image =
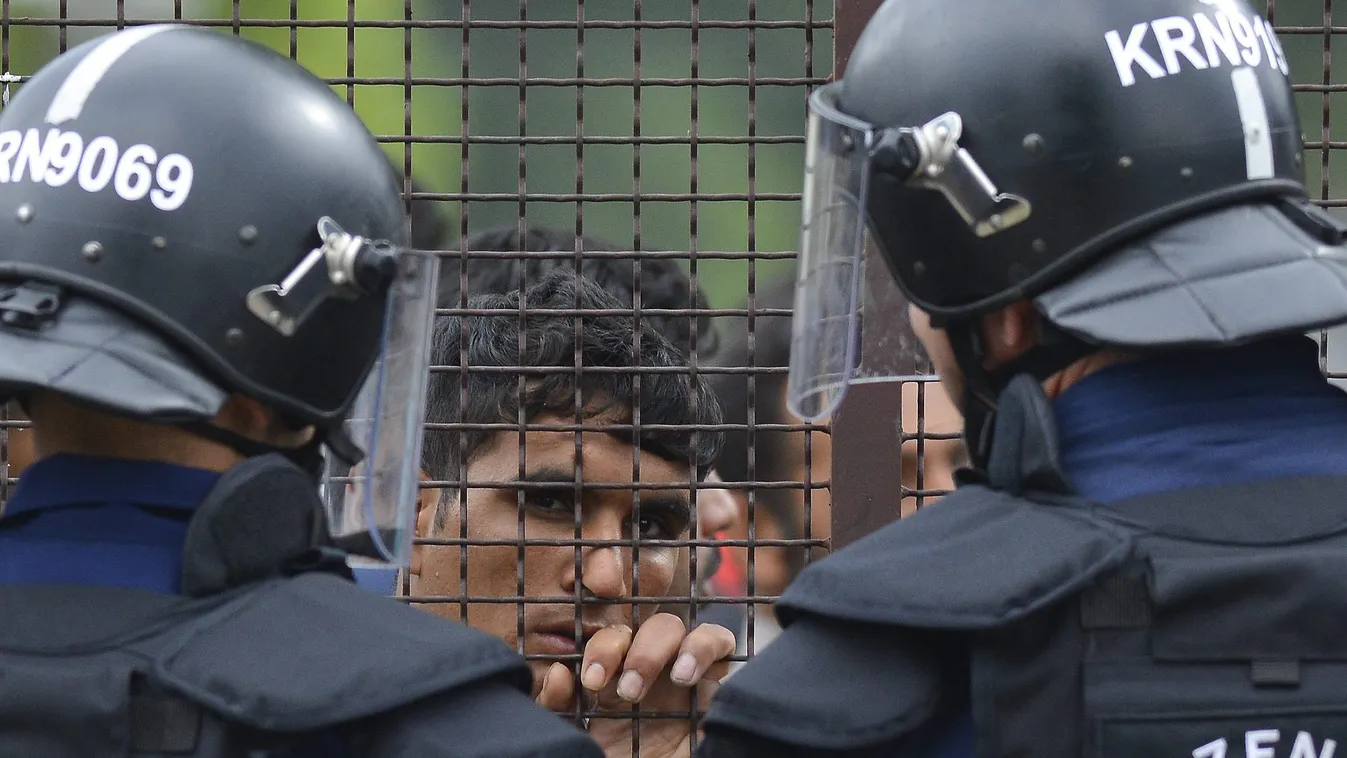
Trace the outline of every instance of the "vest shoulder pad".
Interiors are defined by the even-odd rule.
[[[802,571],[775,606],[784,623],[804,613],[853,621],[936,629],[991,629],[1031,613],[1079,590],[1101,573],[1122,563],[1132,551],[1133,535],[1126,527],[1099,519],[1087,501],[1047,504],[1018,498],[981,486],[966,486],[906,518],[890,524]]]
[[[502,680],[527,693],[532,679],[525,661],[495,637],[366,591],[352,583],[323,573],[263,582],[184,624],[154,656],[153,671],[164,683],[222,715],[252,727],[272,731],[306,731],[378,714],[432,695],[454,691],[489,679]]]
[[[912,732],[931,717],[940,699],[941,670],[935,650],[921,642],[915,633],[896,633],[892,628],[809,618],[789,626],[774,641],[721,684],[705,720],[708,741],[735,742],[734,733],[815,750],[843,750],[883,744]]]

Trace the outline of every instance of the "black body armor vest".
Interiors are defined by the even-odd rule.
[[[1036,382],[1021,376],[1002,397],[987,474],[960,471],[960,488],[945,498],[806,569],[776,606],[786,629],[776,641],[723,685],[708,716],[703,755],[923,755],[955,713],[971,710],[978,758],[1180,756],[1199,758],[1330,758],[1347,752],[1347,648],[1347,477],[1307,477],[1169,492],[1102,505],[1076,496],[1060,471],[1051,409]]]
[[[319,739],[336,743],[321,754],[378,758],[425,756],[602,756],[588,736],[531,702],[531,675],[525,661],[499,639],[368,592],[351,583],[343,555],[327,547],[327,531],[311,478],[282,457],[251,458],[224,475],[192,517],[184,557],[182,596],[111,587],[24,585],[0,586],[0,756],[31,758],[267,758],[310,754]]]

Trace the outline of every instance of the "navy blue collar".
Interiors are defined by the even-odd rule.
[[[122,502],[146,506],[191,511],[199,505],[220,477],[220,473],[160,462],[126,460],[61,454],[39,460],[23,471],[18,486],[4,508],[6,517],[26,512],[77,505]]]
[[[1292,335],[1228,349],[1187,351],[1109,367],[1079,381],[1053,402],[1063,468],[1068,479],[1083,496],[1106,502],[1144,494],[1224,483],[1251,482],[1290,476],[1347,475],[1347,394],[1327,382],[1320,369],[1316,342]]]
[[[1323,400],[1340,403],[1344,394],[1326,381],[1319,367],[1318,344],[1306,337],[1292,336],[1266,340],[1230,349],[1184,351],[1108,367],[1082,379],[1053,401],[1062,446],[1071,447],[1077,438],[1106,429],[1116,435],[1134,435],[1160,431],[1190,423],[1211,422],[1232,413],[1248,414],[1249,408],[1243,401],[1260,401],[1270,404],[1259,409],[1275,416],[1278,404]]]

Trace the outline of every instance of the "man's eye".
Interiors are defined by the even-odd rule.
[[[680,535],[682,529],[675,529],[674,525],[670,523],[670,519],[653,516],[641,516],[639,526],[640,539],[666,540],[675,539]]]
[[[526,493],[524,500],[526,506],[535,510],[550,513],[568,513],[573,510],[571,504],[571,497],[541,492]]]

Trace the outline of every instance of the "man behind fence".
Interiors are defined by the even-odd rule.
[[[527,664],[497,639],[359,590],[351,581],[350,563],[401,562],[410,552],[426,342],[435,286],[435,259],[405,249],[407,220],[383,153],[352,111],[323,82],[282,56],[230,36],[182,26],[154,25],[119,32],[76,47],[39,71],[0,114],[0,202],[6,227],[0,261],[0,400],[18,399],[32,420],[38,459],[26,472],[0,523],[0,750],[4,756],[509,756],[600,755],[592,740],[531,701]],[[318,497],[325,450],[355,468],[351,485]]]
[[[587,729],[611,755],[629,754],[632,743],[631,703],[645,712],[667,714],[638,723],[641,756],[687,755],[692,722],[686,714],[693,694],[704,708],[736,645],[732,632],[708,623],[688,631],[682,619],[635,598],[669,596],[685,545],[667,543],[686,538],[691,525],[690,481],[703,481],[722,443],[719,431],[700,428],[720,423],[720,406],[706,384],[695,384],[683,368],[684,355],[644,320],[630,315],[563,315],[566,310],[619,310],[623,304],[593,281],[558,268],[522,292],[474,297],[470,308],[487,314],[444,318],[436,325],[432,364],[452,368],[432,372],[427,419],[433,425],[466,425],[427,430],[423,467],[434,479],[467,483],[423,496],[418,532],[432,538],[466,538],[469,546],[420,546],[413,561],[413,594],[449,600],[458,597],[506,599],[502,602],[465,601],[467,623],[498,636],[532,656],[538,702],[563,713],[583,699],[599,709]],[[452,617],[464,612],[459,602],[437,602],[426,607]],[[558,430],[498,428],[523,422],[530,426],[562,426]]]
[[[695,344],[698,363],[704,364],[719,357],[723,344],[716,324],[709,316],[667,313],[687,309],[706,310],[710,308],[703,291],[697,290],[677,259],[666,257],[634,258],[619,252],[619,247],[605,239],[563,231],[555,227],[514,224],[486,229],[463,240],[466,251],[517,252],[519,257],[466,258],[467,298],[485,294],[504,294],[536,283],[551,270],[575,271],[574,251],[578,244],[581,251],[580,273],[617,298],[623,308],[632,307],[638,293],[643,317],[683,355],[689,357]],[[728,489],[697,489],[695,503],[697,538],[710,541],[737,523],[738,511],[734,497]],[[707,581],[722,568],[721,551],[704,544],[697,548],[696,587],[692,586],[690,550],[680,551],[670,596],[706,597],[710,591]],[[437,297],[440,308],[457,308],[463,300],[459,265],[444,266]],[[735,609],[720,603],[699,607],[696,621],[734,625]],[[689,602],[664,606],[691,622]],[[706,477],[707,483],[723,481],[714,468]],[[415,233],[417,214],[413,203],[413,229]]]
[[[1051,24],[1032,0],[974,0],[954,13],[940,0],[888,0],[865,29],[841,81],[818,89],[811,99],[803,236],[790,390],[797,414],[815,418],[834,408],[848,379],[887,357],[871,349],[887,326],[868,309],[856,334],[856,282],[889,282],[883,271],[860,272],[866,224],[873,230],[874,256],[910,298],[913,322],[952,397],[961,398],[973,467],[960,471],[957,492],[806,569],[779,602],[784,634],[724,684],[708,717],[706,755],[1103,756],[1332,756],[1347,736],[1342,670],[1347,663],[1347,535],[1347,397],[1324,380],[1308,330],[1347,322],[1347,226],[1310,204],[1302,178],[1301,136],[1282,49],[1269,25],[1241,0],[1114,0],[1053,5]]]

